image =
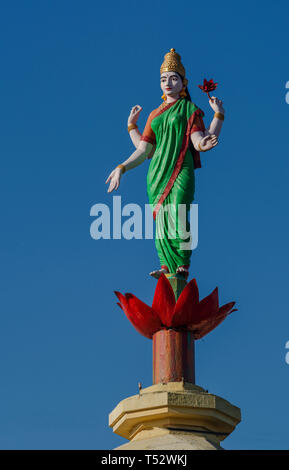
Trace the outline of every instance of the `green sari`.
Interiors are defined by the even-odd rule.
[[[190,228],[189,217],[190,205],[194,199],[195,183],[194,169],[201,166],[198,159],[199,154],[192,155],[189,146],[190,135],[196,114],[204,114],[195,104],[185,99],[178,100],[159,111],[151,121],[151,128],[155,136],[156,148],[148,170],[147,179],[147,191],[150,204],[153,210],[153,214],[156,224],[156,232],[155,243],[161,266],[166,265],[171,273],[175,273],[178,266],[189,265],[192,251],[188,246],[190,239]],[[183,208],[185,217],[180,217],[179,204],[184,204]],[[186,250],[182,245],[187,242]]]

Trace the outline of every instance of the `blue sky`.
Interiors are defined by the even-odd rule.
[[[205,112],[204,122],[208,126],[213,115],[206,96],[197,86],[205,77],[219,82],[215,95],[224,101],[226,116],[219,144],[213,151],[202,155],[202,169],[196,170],[195,203],[199,204],[199,245],[192,255],[190,278],[196,277],[202,298],[218,286],[221,304],[235,300],[238,308],[220,327],[196,344],[196,383],[238,406],[242,409],[242,422],[223,444],[226,449],[288,449],[288,401],[289,367],[285,361],[285,344],[289,339],[288,265],[288,139],[289,105],[285,100],[285,84],[289,80],[288,57],[288,2],[204,2],[161,2],[157,0],[142,3],[125,0],[121,2],[67,1],[12,1],[0,7],[1,72],[0,77],[0,189],[1,193],[0,296],[0,449],[111,449],[125,442],[108,427],[108,415],[121,399],[136,394],[138,380],[146,387],[152,384],[152,343],[133,329],[117,305],[113,291],[132,292],[147,303],[151,303],[156,282],[147,274],[159,264],[153,240],[94,240],[90,235],[90,209],[96,202],[112,206],[112,194],[108,194],[105,180],[114,167],[129,157],[133,150],[126,128],[130,108],[137,103],[144,107],[138,124],[142,129],[150,112],[160,104],[159,69],[164,55],[173,46],[181,55],[186,71],[192,100]],[[147,162],[124,175],[117,193],[123,203],[147,204],[146,183]]]

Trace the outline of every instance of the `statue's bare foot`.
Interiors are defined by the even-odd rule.
[[[167,268],[163,267],[162,267],[158,270],[157,270],[150,272],[150,275],[155,278],[158,279],[160,278],[158,277],[160,277],[162,273],[166,274],[170,271]]]
[[[183,275],[186,280],[189,274],[189,266],[187,265],[182,265],[184,266],[179,266],[176,271],[177,274],[180,274]]]

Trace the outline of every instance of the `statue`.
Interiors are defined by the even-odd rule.
[[[128,120],[128,131],[131,139],[136,149],[129,158],[119,165],[111,172],[106,181],[109,185],[108,192],[118,189],[123,174],[150,158],[150,163],[147,175],[147,191],[150,205],[153,209],[153,216],[156,223],[156,233],[163,233],[162,237],[155,237],[155,243],[161,267],[153,271],[149,274],[158,279],[163,274],[173,273],[187,280],[192,249],[182,249],[184,243],[190,239],[190,225],[188,220],[179,216],[178,207],[183,204],[187,214],[194,199],[195,185],[194,169],[201,167],[200,152],[205,152],[212,149],[217,145],[224,118],[224,110],[222,101],[215,97],[209,98],[209,104],[215,113],[210,126],[206,129],[203,120],[204,113],[197,105],[192,102],[187,86],[188,82],[185,71],[180,55],[172,49],[165,56],[160,71],[160,85],[163,93],[162,97],[163,103],[151,112],[147,120],[143,134],[138,130],[137,121],[142,108],[138,105],[132,108]],[[173,219],[175,226],[175,237],[169,236]],[[164,204],[169,206],[170,211],[162,211]],[[200,86],[205,92],[206,89]]]
[[[196,385],[195,368],[195,341],[201,339],[217,327],[236,309],[234,301],[220,306],[217,286],[209,295],[200,299],[196,278],[187,282],[191,253],[191,249],[184,249],[183,245],[190,237],[190,225],[187,219],[179,215],[179,207],[184,207],[187,214],[194,197],[195,185],[194,170],[201,167],[200,153],[213,149],[217,145],[224,118],[222,101],[208,93],[216,88],[216,82],[205,80],[201,89],[208,94],[209,103],[215,113],[210,126],[206,129],[203,120],[204,112],[192,102],[187,87],[188,82],[180,55],[173,48],[165,56],[161,69],[161,86],[164,102],[149,114],[143,134],[138,131],[137,121],[142,108],[138,105],[133,107],[128,119],[128,130],[136,150],[130,157],[111,172],[106,182],[110,182],[108,192],[118,189],[123,173],[150,159],[147,177],[147,191],[156,226],[155,242],[160,262],[160,268],[149,273],[158,279],[151,307],[133,294],[114,291],[118,299],[117,303],[135,329],[142,335],[152,340],[153,356],[153,385],[144,389],[138,384],[138,394],[121,401],[110,414],[109,421],[113,431],[130,440],[117,448],[122,450],[175,449],[199,450],[204,449],[221,449],[220,442],[232,432],[241,419],[240,408]],[[173,226],[175,237],[171,236]],[[164,210],[164,206],[169,207],[169,211]]]

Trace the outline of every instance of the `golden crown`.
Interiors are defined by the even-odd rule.
[[[181,62],[181,56],[177,53],[176,53],[174,48],[172,48],[169,52],[165,54],[163,63],[161,66],[160,71],[161,75],[163,72],[174,71],[178,73],[183,77],[185,77],[185,69],[182,63]]]

